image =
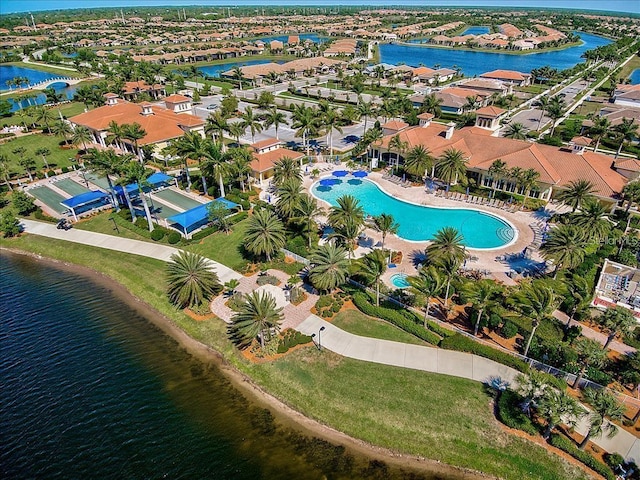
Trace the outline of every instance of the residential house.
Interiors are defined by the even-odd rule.
[[[262,187],[265,181],[273,176],[275,166],[277,162],[286,157],[301,161],[305,154],[282,147],[282,142],[273,138],[269,138],[255,143],[251,145],[253,155],[253,159],[250,164],[251,174],[250,174],[254,181]]]

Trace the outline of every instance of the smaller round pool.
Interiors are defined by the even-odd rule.
[[[410,287],[410,285],[407,280],[407,275],[403,273],[401,274],[395,274],[390,277],[391,284],[395,287],[401,289]]]

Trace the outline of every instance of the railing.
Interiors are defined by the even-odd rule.
[[[284,248],[281,248],[280,251],[284,253],[286,257],[287,256],[291,257],[298,262],[303,264],[305,265],[309,265],[310,261],[306,258],[288,250]]]

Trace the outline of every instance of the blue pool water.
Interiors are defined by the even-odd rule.
[[[560,70],[570,68],[584,60],[581,56],[585,51],[611,43],[610,39],[580,32],[574,32],[579,35],[584,43],[580,45],[562,50],[522,55],[465,50],[437,47],[417,46],[402,44],[383,44],[379,45],[381,62],[396,65],[402,63],[416,67],[421,63],[429,67],[437,66],[450,68],[455,65],[460,67],[465,76],[479,75],[488,71],[496,69],[514,70],[524,72],[547,65]]]
[[[401,289],[408,288],[410,285],[407,280],[407,275],[405,274],[395,274],[390,277],[391,284],[395,287]]]
[[[367,214],[374,216],[384,213],[391,213],[399,224],[398,236],[410,241],[426,241],[432,239],[436,232],[447,226],[456,228],[463,235],[463,242],[467,247],[478,249],[499,248],[511,242],[516,236],[514,229],[507,223],[499,218],[478,210],[462,208],[437,208],[418,205],[399,200],[385,193],[374,182],[346,177],[333,186],[321,186],[317,182],[312,188],[312,194],[334,206],[337,205],[337,198],[346,195],[351,195],[358,199]]]
[[[228,63],[224,64],[203,66],[202,67],[198,67],[198,71],[208,76],[213,77],[219,77],[221,73],[231,70],[237,66],[245,66],[262,64],[273,63],[269,60],[248,60],[248,61]],[[283,63],[281,62],[274,62],[277,63]]]
[[[479,35],[486,34],[490,32],[490,28],[487,26],[472,26],[468,28],[460,35]]]
[[[631,74],[630,76],[631,84],[635,85],[640,83],[640,69],[635,69]]]

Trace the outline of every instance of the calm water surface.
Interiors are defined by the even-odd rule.
[[[270,414],[238,393],[216,366],[196,360],[103,285],[23,256],[0,254],[0,384],[0,479],[48,478],[159,479],[262,479],[433,478],[389,469],[382,464],[346,453],[343,448],[293,432],[274,422]]]
[[[640,69],[635,69],[631,74],[630,76],[631,84],[639,84],[640,82]]]
[[[0,91],[5,91],[10,90],[5,81],[18,77],[27,77],[31,85],[43,81],[59,77],[59,75],[48,73],[33,69],[13,66],[11,65],[0,65]],[[28,100],[23,100],[19,102],[10,97],[9,101],[12,105],[11,112],[33,105],[41,105],[46,103],[46,95],[37,91],[33,91],[38,95]],[[52,88],[69,100],[71,100],[77,88],[76,85],[69,86],[63,82],[59,82],[51,85]],[[11,89],[16,89],[13,85]]]

